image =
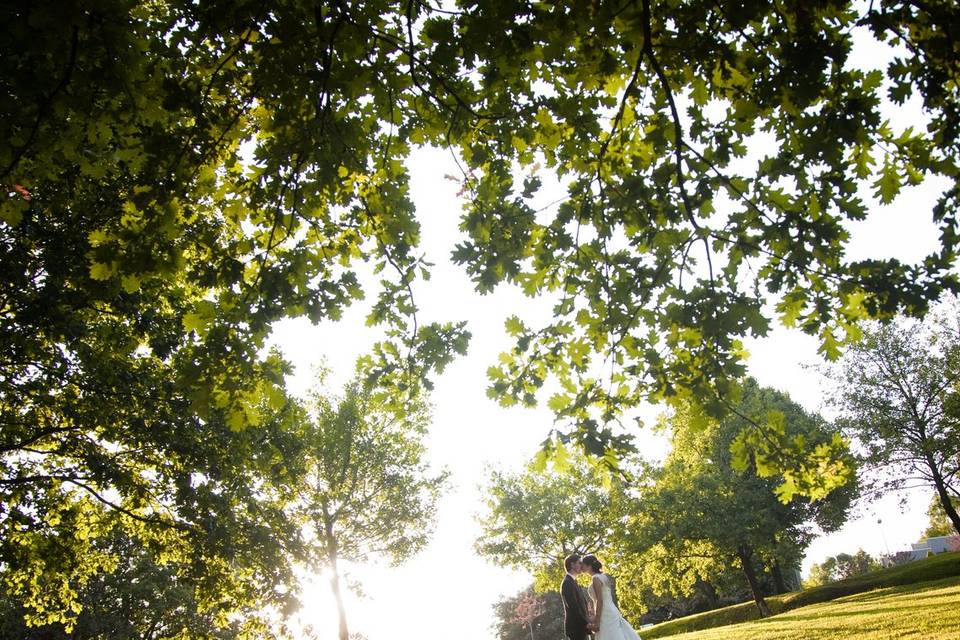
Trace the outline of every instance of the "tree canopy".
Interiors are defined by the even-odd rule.
[[[506,596],[493,605],[493,614],[495,618],[496,632],[498,640],[550,640],[563,636],[563,606],[559,592],[553,590],[539,595],[531,586],[514,596]]]
[[[822,562],[811,566],[809,577],[806,586],[819,586],[840,580],[844,580],[858,576],[880,569],[881,564],[861,548],[854,554],[841,553],[827,558]]]
[[[486,509],[479,519],[482,532],[476,543],[477,551],[500,565],[526,569],[533,574],[535,587],[540,591],[556,589],[565,573],[563,560],[570,553],[593,553],[607,546],[620,520],[630,509],[625,485],[614,480],[608,484],[603,480],[611,480],[582,456],[574,455],[569,462],[569,467],[558,472],[545,470],[533,462],[520,473],[491,472],[484,488]]]
[[[723,420],[705,420],[694,402],[688,410],[677,410],[663,417],[661,426],[670,436],[671,449],[662,465],[641,464],[634,459],[629,466],[630,477],[605,475],[596,459],[571,455],[564,473],[542,468],[534,462],[518,474],[492,473],[486,488],[488,507],[480,519],[482,530],[476,545],[479,552],[502,566],[522,567],[533,574],[538,591],[555,589],[563,573],[562,558],[571,551],[600,553],[605,565],[611,566],[630,616],[638,618],[645,608],[669,606],[664,597],[688,597],[696,592],[717,607],[720,595],[743,589],[743,575],[763,614],[768,614],[763,596],[770,589],[787,592],[787,573],[799,567],[803,552],[818,532],[837,530],[845,521],[858,487],[855,476],[823,498],[812,500],[795,495],[784,500],[778,478],[757,476],[755,454],[741,464],[737,445],[748,422],[734,413]],[[833,441],[837,430],[818,416],[804,410],[783,393],[762,387],[749,378],[742,388],[735,410],[752,416],[778,412],[784,439],[804,439],[813,447]],[[732,585],[731,570],[741,570],[740,585]],[[845,472],[854,476],[852,465]]]
[[[557,292],[556,320],[544,328],[508,322],[517,346],[492,373],[492,393],[505,402],[531,402],[546,378],[554,375],[565,388],[550,403],[577,441],[595,450],[620,442],[602,426],[641,399],[699,398],[715,413],[722,411],[731,380],[743,374],[741,337],[766,333],[771,317],[762,304],[773,300],[780,320],[819,337],[825,354],[833,358],[863,318],[920,313],[945,289],[953,291],[957,201],[958,63],[950,44],[958,10],[952,2],[741,4],[736,9],[703,2],[463,3],[451,12],[423,2],[305,3],[143,3],[112,1],[21,5],[6,9],[0,171],[9,193],[2,205],[4,270],[10,284],[5,316],[8,393],[25,395],[27,379],[42,388],[59,387],[67,371],[97,382],[94,361],[122,360],[144,348],[166,365],[195,412],[225,409],[235,429],[254,422],[263,380],[256,355],[274,320],[287,316],[335,318],[363,293],[351,263],[369,259],[384,278],[370,320],[395,326],[377,371],[426,370],[464,349],[462,324],[416,326],[410,283],[426,273],[404,160],[414,144],[448,145],[462,158],[467,201],[456,256],[484,292],[506,281],[533,295]],[[847,221],[864,219],[869,210],[861,186],[884,202],[929,177],[947,185],[929,215],[941,231],[941,247],[918,265],[888,259],[846,260]],[[566,182],[568,197],[558,208],[534,209],[538,179],[519,180],[516,170],[542,161]],[[887,69],[866,72],[848,64],[857,30],[897,48]],[[929,117],[925,130],[896,130],[880,111],[916,95]],[[592,353],[609,365],[600,377]]]
[[[306,528],[312,544],[310,567],[327,570],[338,609],[340,640],[348,640],[350,636],[342,597],[341,576],[344,562],[363,563],[373,556],[399,564],[423,548],[432,533],[437,499],[445,484],[447,473],[432,473],[425,460],[426,449],[423,440],[430,413],[422,402],[411,402],[398,411],[359,382],[354,380],[339,399],[334,397],[319,384],[313,394],[308,415],[303,415],[298,429],[304,446],[293,465],[300,480],[290,507],[295,522]]]
[[[924,538],[956,535],[956,530],[944,511],[938,495],[934,494],[931,500],[926,512],[928,519],[926,528],[921,535]]]
[[[469,238],[454,253],[483,291],[508,281],[534,296],[549,290],[561,296],[551,325],[534,328],[515,318],[506,324],[517,345],[492,373],[492,393],[504,402],[531,402],[546,378],[555,377],[564,388],[550,403],[577,440],[596,452],[615,439],[602,428],[614,415],[642,400],[699,401],[715,416],[729,408],[731,380],[744,374],[742,336],[764,335],[774,317],[819,338],[822,353],[831,359],[859,334],[857,325],[863,318],[923,313],[929,300],[958,286],[952,269],[956,251],[958,58],[949,34],[960,12],[954,3],[747,2],[731,7],[705,2],[643,2],[468,4],[454,16],[427,21],[428,53],[463,51],[465,77],[449,100],[454,106],[448,137],[460,146],[468,171],[469,200],[463,226]],[[941,246],[921,263],[909,266],[892,259],[847,259],[848,222],[867,217],[872,200],[891,203],[903,186],[935,177],[947,184],[929,215],[941,231]],[[542,159],[568,184],[568,198],[556,209],[541,210],[531,198],[538,181],[518,179],[514,170]],[[858,29],[899,49],[885,70],[857,70],[850,57]],[[881,111],[916,95],[930,118],[926,130],[893,128]],[[806,472],[811,481],[832,475]]]
[[[868,479],[878,492],[921,486],[931,487],[936,492],[938,503],[955,531],[960,534],[960,515],[956,512],[960,489],[957,476],[960,472],[960,354],[960,311],[955,302],[944,305],[925,323],[901,319],[897,322],[867,329],[864,339],[850,350],[831,375],[836,383],[834,402],[840,412],[844,429],[857,443],[860,456],[869,474]]]
[[[803,552],[818,530],[831,531],[842,525],[857,490],[853,481],[821,500],[813,501],[794,496],[789,502],[777,498],[775,480],[758,477],[752,463],[739,465],[730,449],[744,427],[742,419],[735,416],[699,426],[689,412],[677,411],[664,422],[671,435],[672,448],[663,466],[654,473],[653,481],[641,488],[638,503],[643,507],[632,514],[626,526],[638,550],[653,546],[654,553],[648,555],[650,562],[661,566],[656,571],[670,578],[666,585],[676,590],[680,585],[689,592],[697,579],[710,581],[712,574],[737,563],[744,572],[762,615],[768,615],[755,565],[767,566],[775,577],[787,568],[798,566]],[[809,414],[780,392],[763,388],[751,379],[746,382],[740,406],[755,405],[767,411],[780,411],[788,438],[804,438],[812,444],[833,439],[833,429],[817,416]]]
[[[284,611],[276,616],[263,616],[257,609],[263,602],[254,598],[246,599],[227,615],[225,609],[204,607],[204,597],[179,560],[163,559],[119,526],[95,543],[98,550],[111,554],[118,561],[111,570],[94,575],[78,589],[79,612],[74,624],[26,625],[32,613],[13,593],[0,597],[0,632],[6,640],[152,640],[180,637],[202,640],[228,640],[240,637],[278,637],[284,625]]]

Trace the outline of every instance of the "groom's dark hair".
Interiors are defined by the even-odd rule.
[[[577,562],[581,559],[579,555],[574,553],[567,556],[564,560],[564,565],[567,572],[570,572],[572,567],[573,563]]]

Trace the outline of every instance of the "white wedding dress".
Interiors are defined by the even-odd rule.
[[[639,636],[624,618],[613,601],[612,590],[609,577],[603,573],[594,574],[594,579],[599,579],[602,608],[600,612],[600,626],[593,640],[640,640]],[[598,609],[597,597],[592,587],[588,590],[589,596],[593,603],[595,613]]]

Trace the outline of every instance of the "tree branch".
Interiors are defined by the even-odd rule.
[[[704,244],[708,267],[711,286],[714,281],[714,275],[708,234],[704,234],[702,228],[696,220],[692,205],[686,190],[683,169],[683,158],[682,149],[684,145],[683,130],[671,87],[653,49],[652,20],[650,6],[650,0],[643,0],[644,40],[642,54],[646,56],[655,72],[663,90],[669,106],[674,127],[674,150],[677,181],[687,218],[693,226],[699,233]]]

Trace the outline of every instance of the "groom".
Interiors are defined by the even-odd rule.
[[[584,571],[580,556],[576,554],[571,554],[565,558],[564,563],[566,574],[561,585],[561,591],[564,613],[564,628],[566,636],[571,640],[586,640],[592,632],[592,622],[588,614],[585,597],[576,580],[576,576]]]

